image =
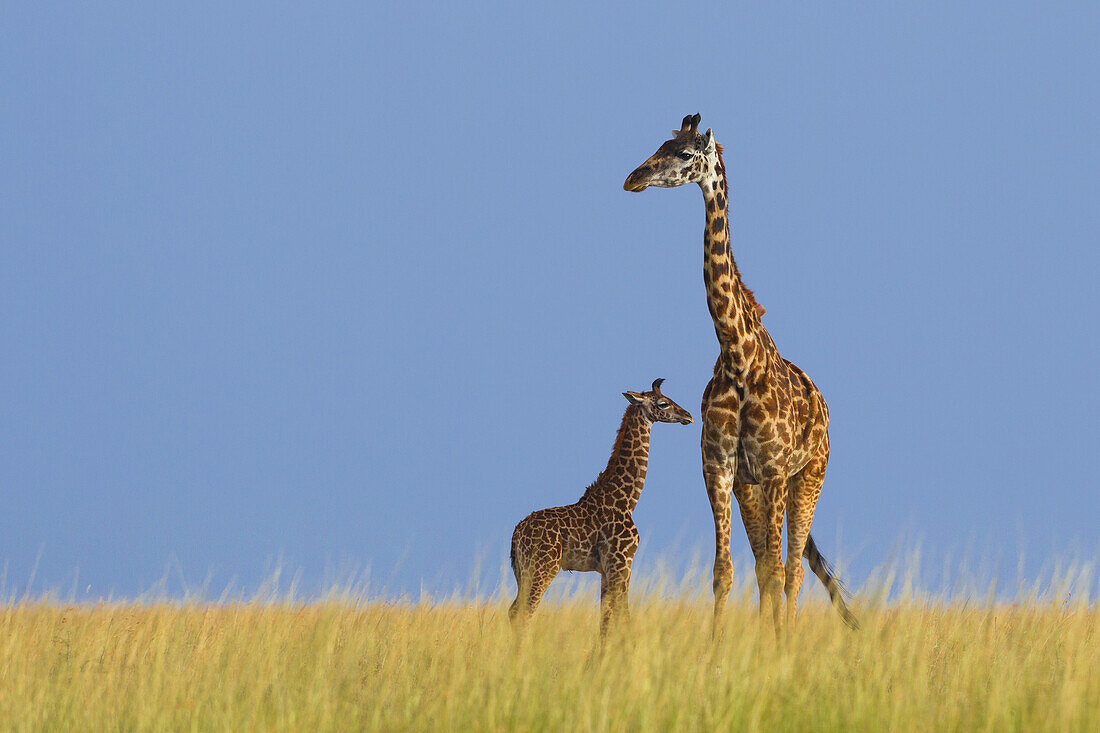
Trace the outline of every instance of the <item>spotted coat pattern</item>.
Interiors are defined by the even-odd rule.
[[[702,458],[704,479],[713,514],[716,542],[713,583],[715,632],[720,631],[732,580],[732,562],[730,553],[731,497],[736,500],[755,560],[762,616],[771,615],[777,633],[794,620],[803,576],[801,558],[806,557],[848,625],[857,623],[845,604],[840,585],[809,534],[829,455],[829,410],[819,390],[801,368],[782,358],[761,319],[764,310],[742,281],[730,247],[727,179],[721,149],[710,130],[698,134],[699,115],[685,117],[680,130],[627,178],[624,189],[639,192],[649,186],[674,187],[694,182],[701,188],[706,209],[704,241],[704,277],[708,306],[721,350],[702,400]],[[787,524],[787,555],[785,564],[781,558],[784,516]],[[785,620],[780,610],[783,593],[787,594]]]
[[[510,616],[516,628],[521,628],[537,607],[548,586],[560,570],[600,572],[601,576],[601,635],[605,634],[615,617],[628,615],[627,597],[632,562],[639,543],[639,534],[631,516],[643,489],[648,462],[651,426],[655,422],[692,423],[692,415],[660,392],[661,380],[656,380],[650,392],[623,392],[630,404],[625,411],[607,467],[578,501],[570,505],[537,510],[516,525],[511,542],[511,562],[518,588],[517,596],[510,609]]]

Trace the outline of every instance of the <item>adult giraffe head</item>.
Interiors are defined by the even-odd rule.
[[[673,132],[673,138],[663,143],[658,150],[628,176],[624,184],[624,190],[639,192],[650,186],[663,187],[675,187],[690,183],[700,183],[710,178],[719,162],[720,146],[715,142],[712,130],[708,129],[703,134],[697,131],[701,116],[697,113],[683,118],[681,129]]]

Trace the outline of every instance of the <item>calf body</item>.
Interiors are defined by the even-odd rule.
[[[550,583],[560,570],[592,571],[601,573],[601,634],[605,634],[614,617],[628,613],[627,597],[632,562],[639,543],[639,534],[631,516],[643,490],[648,461],[650,430],[653,422],[674,422],[689,424],[693,419],[688,412],[660,393],[660,380],[656,380],[650,392],[623,392],[631,404],[625,411],[608,466],[575,504],[535,511],[517,525],[512,536],[511,561],[518,588],[517,596],[510,609],[510,616],[517,629],[533,614]]]

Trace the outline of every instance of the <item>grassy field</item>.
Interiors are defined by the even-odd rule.
[[[703,599],[684,601],[657,592],[635,601],[629,625],[596,654],[597,614],[594,601],[584,592],[542,607],[521,647],[515,648],[507,623],[506,602],[372,603],[337,600],[312,603],[144,604],[63,605],[56,602],[17,602],[0,609],[0,721],[21,729],[380,730],[504,729],[557,730],[1100,730],[1100,608],[1083,603],[1035,600],[1015,604],[897,601],[860,608],[863,630],[849,632],[825,603],[806,603],[795,632],[779,645],[769,630],[761,633],[751,596],[744,590],[731,603],[727,631],[717,644],[709,638],[710,607]]]

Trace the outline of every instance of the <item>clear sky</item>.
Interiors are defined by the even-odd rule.
[[[7,591],[74,587],[93,596],[139,594],[170,571],[169,587],[252,588],[279,564],[308,590],[366,568],[392,594],[464,586],[479,563],[496,579],[515,523],[533,509],[574,501],[605,464],[625,402],[620,393],[666,377],[664,392],[695,412],[718,351],[701,286],[703,204],[697,187],[624,193],[623,178],[695,111],[727,149],[734,253],[782,353],[813,376],[831,406],[833,454],[814,526],[819,545],[857,585],[902,542],[919,540],[931,567],[972,552],[1034,577],[1060,559],[1100,557],[1100,493],[1096,476],[1100,243],[1100,9],[1082,4],[938,3],[835,5],[577,4],[349,3],[34,3],[5,7],[0,50],[0,547]],[[641,562],[713,552],[712,522],[701,476],[697,424],[654,427],[649,479],[635,516],[644,540]],[[735,522],[733,551],[746,559],[747,543]]]

